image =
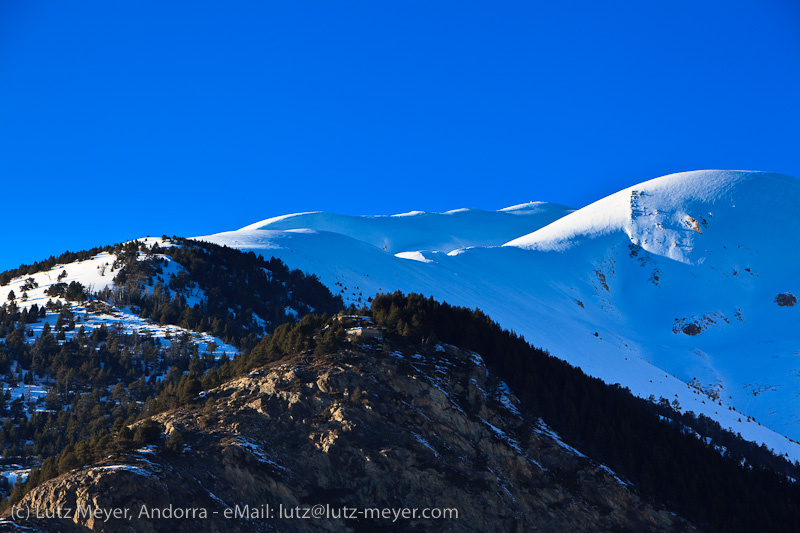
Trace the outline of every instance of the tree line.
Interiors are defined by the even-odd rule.
[[[177,246],[147,248],[143,243],[127,243],[118,254],[112,269],[119,268],[112,287],[96,295],[119,305],[129,305],[140,315],[163,324],[173,324],[190,330],[207,332],[237,346],[252,347],[263,334],[272,332],[276,326],[314,312],[319,314],[336,312],[343,307],[341,296],[335,296],[313,275],[290,269],[277,258],[266,260],[262,256],[208,243],[173,237],[172,242]],[[168,276],[163,273],[167,257],[181,265],[182,270]],[[187,302],[196,295],[203,295],[193,306]]]
[[[456,307],[414,294],[397,293],[376,296],[371,309],[375,321],[389,332],[413,343],[442,342],[475,351],[483,357],[487,367],[505,381],[529,412],[541,418],[567,442],[635,484],[644,496],[666,505],[686,518],[707,526],[711,531],[797,531],[800,527],[800,485],[787,479],[788,471],[798,480],[798,464],[790,464],[773,455],[770,461],[779,471],[769,468],[746,453],[752,445],[727,432],[725,454],[687,430],[693,416],[675,412],[666,401],[658,405],[635,397],[626,389],[605,383],[529,344],[521,337],[502,328],[479,310]],[[669,415],[670,421],[662,420],[659,415]],[[723,432],[717,425],[713,431]]]

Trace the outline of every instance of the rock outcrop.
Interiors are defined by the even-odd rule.
[[[527,415],[504,384],[487,371],[479,355],[448,346],[397,347],[345,345],[336,353],[320,356],[302,354],[274,363],[208,392],[190,405],[154,416],[169,438],[182,438],[186,446],[178,453],[173,446],[147,449],[50,480],[28,493],[17,508],[38,510],[40,515],[72,512],[62,518],[18,519],[15,524],[47,531],[288,531],[596,531],[681,531],[694,529],[683,520],[640,499],[632,487],[564,443],[539,420]]]

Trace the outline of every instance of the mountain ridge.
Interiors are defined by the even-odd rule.
[[[105,524],[93,517],[75,516],[72,522],[35,519],[32,524],[44,531],[120,530],[153,531],[273,531],[372,531],[379,529],[410,531],[441,527],[465,531],[523,531],[533,526],[546,530],[586,531],[624,529],[655,531],[695,531],[693,524],[643,497],[610,470],[565,443],[540,419],[536,419],[489,369],[479,354],[452,345],[407,343],[386,339],[371,342],[353,335],[329,344],[319,330],[297,335],[304,326],[302,322],[285,337],[291,341],[274,361],[204,392],[187,403],[134,424],[132,429],[148,424],[157,428],[147,445],[48,480],[27,493],[19,505],[53,514],[57,509],[97,507],[127,509],[126,518],[114,517]],[[422,508],[454,511],[438,520],[414,518],[396,522],[358,514],[353,521],[339,514],[310,521],[280,519],[266,512],[264,506],[298,510],[320,504],[332,508]],[[142,509],[203,509],[207,513],[177,521],[142,514]],[[341,317],[324,326],[329,333],[346,321],[375,327],[360,317]],[[314,339],[319,342],[313,351],[298,349]],[[261,347],[280,345],[274,338]]]
[[[348,236],[295,224],[293,228],[231,232],[198,238],[242,249],[272,254],[294,267],[315,273],[326,286],[357,306],[378,293],[397,289],[429,295],[457,305],[483,309],[502,324],[606,382],[623,384],[640,396],[677,400],[683,410],[704,414],[756,442],[761,442],[795,460],[800,458],[800,446],[767,430],[760,422],[793,440],[800,439],[800,413],[791,408],[790,398],[800,392],[793,336],[796,308],[776,304],[782,294],[788,303],[800,291],[788,266],[798,252],[792,229],[800,223],[792,208],[798,195],[797,179],[767,172],[698,171],[667,176],[635,185],[532,231],[491,246],[472,246],[444,251],[384,249]],[[567,246],[554,246],[567,230],[577,235]],[[396,225],[424,216],[394,218]],[[770,355],[754,360],[751,354],[765,351]],[[588,219],[582,228],[573,222]]]
[[[680,248],[689,247],[708,229],[714,216],[720,217],[736,207],[736,203],[770,195],[781,200],[774,207],[781,213],[800,199],[800,180],[787,175],[754,171],[717,171],[683,172],[660,177],[629,187],[573,212],[534,232],[508,242],[505,246],[516,246],[527,249],[562,249],[572,239],[593,238],[610,233],[624,231],[632,242],[650,252],[680,260],[687,260],[682,255],[670,254],[670,243],[678,244]],[[681,212],[663,213],[658,210],[663,207],[676,206]],[[668,242],[666,248],[653,245],[660,240]],[[771,205],[747,206],[764,211]],[[737,225],[734,230],[741,232],[747,226]],[[653,229],[662,229],[661,235],[653,235]],[[693,211],[697,220],[687,212]],[[664,228],[666,223],[674,228]],[[768,194],[762,190],[768,186]]]
[[[2,427],[3,438],[22,439],[13,450],[40,454],[1,472],[5,478],[17,477],[10,504],[28,493],[34,504],[54,505],[84,481],[100,491],[115,479],[134,485],[155,452],[163,469],[181,475],[173,455],[185,445],[174,424],[156,414],[176,408],[181,417],[189,404],[206,400],[210,391],[259,365],[286,357],[319,358],[337,347],[360,346],[381,331],[369,325],[371,315],[381,329],[420,345],[397,361],[397,372],[428,365],[416,379],[432,380],[435,390],[455,388],[457,411],[471,405],[476,394],[487,394],[511,413],[521,409],[508,395],[512,390],[535,415],[524,425],[563,443],[537,416],[544,417],[569,444],[614,469],[619,486],[630,481],[657,500],[715,525],[744,523],[741,510],[733,520],[715,510],[709,514],[689,490],[698,487],[726,503],[753,491],[746,477],[763,475],[765,493],[775,490],[773,520],[763,511],[746,523],[787,525],[795,505],[780,510],[780,500],[796,490],[797,467],[736,438],[737,428],[753,442],[764,443],[793,460],[795,443],[770,431],[736,409],[731,377],[715,389],[702,371],[709,368],[724,378],[725,362],[707,346],[744,335],[757,340],[782,331],[791,346],[793,295],[786,291],[762,306],[758,269],[748,278],[654,254],[632,243],[625,232],[600,236],[558,252],[508,246],[472,247],[450,251],[391,253],[354,237],[320,229],[291,228],[230,232],[284,244],[264,249],[291,257],[301,250],[284,246],[305,241],[307,258],[328,270],[343,258],[363,267],[365,258],[408,276],[392,281],[380,270],[358,277],[360,283],[412,282],[426,284],[445,296],[439,302],[425,295],[394,293],[376,298],[365,318],[349,312],[306,318],[262,337],[271,327],[309,312],[341,309],[341,304],[316,279],[273,259],[178,237],[135,241],[76,256],[74,262],[57,266],[50,261],[4,276],[10,303],[0,307],[0,357],[6,346],[16,368],[6,376],[25,384],[13,390],[21,398],[0,406],[18,430],[14,436]],[[248,409],[262,407],[279,380],[287,386],[278,396],[289,401],[291,423],[280,434],[302,431],[301,406],[318,403],[314,398],[290,399],[319,378],[298,382],[300,374],[280,364],[273,384],[260,383],[256,372],[245,389],[257,389]],[[450,350],[444,341],[477,350],[505,384],[456,374],[444,357]],[[520,459],[518,430],[481,410],[466,417],[517,452]],[[37,435],[40,427],[55,420],[83,429],[75,446],[38,435],[28,444],[21,435]],[[535,342],[573,364],[612,383],[615,376],[637,379],[624,384],[643,399],[632,398],[622,387],[609,387],[525,342]],[[705,301],[715,295],[714,314],[663,324],[671,313]],[[778,365],[793,361],[771,355],[743,367],[751,377],[774,374]],[[220,335],[236,344],[236,358],[215,355],[228,348],[179,329],[184,327]],[[525,339],[506,331],[472,305],[455,308],[441,301],[474,301],[518,332],[527,328]],[[242,469],[249,459],[237,449],[262,446],[249,440],[230,449],[224,468]],[[744,394],[775,400],[776,385],[747,381]],[[97,310],[120,323],[137,313],[142,320],[129,329],[98,324]],[[726,322],[727,305],[751,293],[753,302]],[[442,456],[437,430],[414,441]],[[681,487],[687,478],[671,470],[691,456],[692,488]],[[366,286],[339,284],[342,294],[369,300]],[[46,322],[37,339],[38,324],[57,310],[57,343]],[[786,315],[768,331],[754,313]],[[384,337],[370,357],[386,359],[392,341]],[[238,410],[223,416],[235,434],[240,423]],[[389,369],[362,374],[361,393],[372,390],[371,374]],[[116,455],[134,452],[146,455],[130,462]],[[327,245],[332,262],[319,258],[320,245]],[[652,346],[665,338],[668,358]],[[721,470],[739,481],[719,484]],[[395,220],[425,220],[423,215],[411,213]],[[685,290],[686,277],[698,277],[693,290]],[[471,216],[475,211],[459,210],[444,216]],[[400,414],[390,408],[378,425]],[[163,479],[147,486],[157,492],[165,487]],[[335,364],[346,367],[353,362],[347,354]],[[47,295],[58,299],[39,308]],[[60,404],[74,402],[63,414]],[[118,375],[127,382],[108,383]],[[199,494],[189,490],[186,503]]]
[[[506,236],[516,234],[528,228],[537,229],[569,213],[573,210],[563,205],[541,202],[529,202],[494,211],[475,209],[456,209],[441,213],[429,213],[420,211],[391,215],[366,215],[362,216],[340,215],[318,211],[276,216],[241,228],[238,232],[247,232],[257,230],[298,230],[309,229],[340,234],[368,243],[392,254],[411,251],[434,251],[447,253],[460,248],[475,246],[493,246],[501,244]]]

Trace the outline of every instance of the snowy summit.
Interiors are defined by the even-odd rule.
[[[800,411],[793,400],[800,392],[796,326],[800,309],[795,304],[800,287],[792,266],[800,261],[797,236],[800,229],[800,181],[789,176],[760,172],[734,171],[699,171],[669,175],[629,187],[576,211],[556,204],[533,202],[495,211],[461,209],[444,213],[413,213],[406,216],[347,216],[318,212],[274,217],[238,230],[197,238],[279,258],[289,266],[312,273],[347,302],[364,304],[376,293],[398,290],[421,293],[457,305],[479,308],[532,343],[610,383],[620,383],[642,398],[664,398],[686,411],[707,415],[753,442],[759,442],[792,459],[800,459]]]

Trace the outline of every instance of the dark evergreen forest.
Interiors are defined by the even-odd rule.
[[[342,308],[341,298],[335,297],[314,277],[289,268],[281,262],[215,245],[174,237],[165,247],[149,247],[138,241],[67,254],[0,274],[0,282],[7,283],[16,276],[29,276],[65,263],[88,259],[101,252],[115,253],[116,261],[109,270],[116,273],[114,287],[94,294],[76,281],[64,282],[66,271],[45,292],[51,299],[44,305],[21,308],[15,294],[0,307],[0,373],[8,387],[0,390],[0,464],[36,465],[25,483],[17,483],[5,504],[18,500],[26,491],[45,480],[113,454],[159,442],[160,432],[144,423],[134,432],[127,427],[137,420],[193,399],[201,390],[211,388],[232,375],[228,357],[200,351],[189,332],[208,332],[238,347],[256,344],[261,336],[312,311],[335,312]],[[109,303],[126,307],[157,323],[178,325],[188,330],[164,342],[149,335],[126,330],[117,322],[87,330],[78,311],[112,313]],[[46,320],[39,336],[34,338],[31,325],[57,313],[54,328]],[[50,392],[37,403],[30,395],[30,386],[43,386]],[[166,276],[163,269],[171,259],[181,266]],[[10,494],[7,480],[0,477],[0,493]],[[12,398],[11,388],[21,386],[27,393]],[[186,301],[192,294],[203,296],[191,307]],[[30,277],[22,288],[34,288],[36,282]]]
[[[135,241],[122,246],[112,270],[120,269],[114,279],[115,287],[97,294],[98,298],[108,300],[117,305],[130,306],[137,314],[161,324],[172,324],[194,331],[207,332],[237,346],[252,347],[263,334],[272,332],[276,326],[314,312],[320,314],[336,312],[343,307],[341,296],[335,296],[313,275],[290,269],[277,258],[269,259],[214,244],[174,237],[170,241],[175,246],[147,247]],[[176,262],[184,269],[177,273],[163,274],[168,258]],[[199,303],[189,305],[186,298],[196,293],[205,295]]]
[[[502,328],[479,310],[455,307],[413,294],[407,296],[399,293],[380,295],[372,303],[372,314],[376,322],[389,332],[413,343],[442,342],[480,353],[489,368],[508,384],[527,410],[540,417],[567,442],[636,485],[643,495],[666,505],[683,516],[719,532],[800,531],[800,486],[786,477],[799,478],[800,468],[721,429],[714,421],[675,412],[665,400],[655,404],[635,397],[627,390],[587,376],[579,369],[549,355],[547,351],[533,347],[520,337]],[[708,445],[694,433],[706,429],[704,433],[717,439]],[[713,445],[725,445],[724,455]]]

